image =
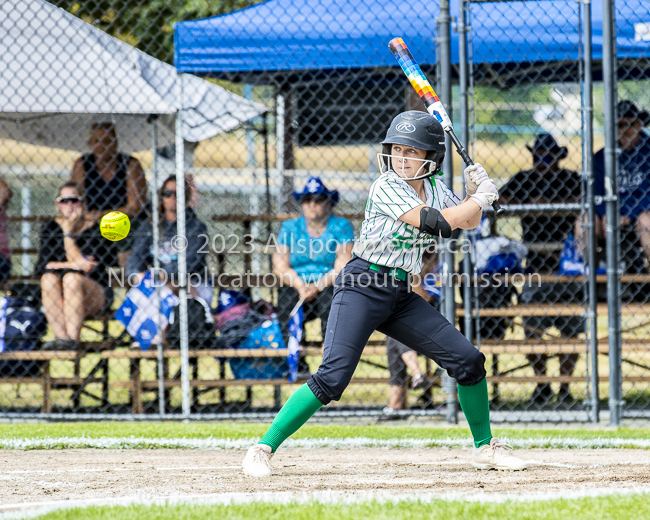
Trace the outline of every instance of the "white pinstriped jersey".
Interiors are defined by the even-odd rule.
[[[379,177],[371,187],[365,210],[365,218],[362,224],[360,236],[353,249],[353,255],[382,266],[400,268],[412,273],[420,273],[422,268],[422,257],[424,249],[436,239],[422,232],[417,228],[398,219],[405,213],[424,203],[410,184],[390,170]],[[441,180],[432,178],[424,179],[426,195],[426,204],[438,210],[459,205],[461,201]]]

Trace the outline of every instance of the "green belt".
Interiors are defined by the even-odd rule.
[[[406,282],[408,281],[409,275],[406,271],[400,268],[390,268],[388,274],[401,281]],[[385,267],[377,264],[370,264],[369,268],[374,271],[380,272],[382,267]]]

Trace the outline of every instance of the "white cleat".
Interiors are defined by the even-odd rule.
[[[485,445],[479,448],[475,448],[470,462],[472,466],[480,470],[488,470],[492,469],[516,471],[523,470],[528,467],[528,462],[512,455],[510,446],[501,443],[498,439],[493,437],[488,445]]]
[[[270,446],[262,444],[256,444],[249,449],[242,463],[242,467],[244,474],[254,477],[269,477],[272,473],[272,469],[270,464],[270,460],[273,456],[272,449]]]

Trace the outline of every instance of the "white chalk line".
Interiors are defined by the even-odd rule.
[[[221,466],[198,466],[176,467],[178,468],[171,467],[153,468],[159,471],[178,471],[183,470],[181,471],[192,470],[207,470],[230,469],[241,469],[241,464],[237,465]]]
[[[35,475],[39,476],[69,474],[128,472],[145,472],[150,473],[151,471],[170,472],[193,471],[241,470],[241,465],[207,466],[152,467],[146,466],[120,467],[111,468],[107,467],[101,468],[66,468],[51,470],[0,470],[0,480],[13,480],[5,477],[13,475]],[[645,466],[650,465],[650,461],[634,461],[630,460],[604,463],[585,464],[544,462],[533,459],[527,459],[531,466],[546,467],[553,467],[573,469],[592,469],[617,466]],[[441,460],[435,461],[408,462],[413,466],[467,466],[467,460]],[[361,466],[377,466],[381,463],[373,462],[336,462],[335,467],[348,466],[354,467]]]
[[[90,438],[92,437],[51,437],[24,439],[0,439],[0,449],[76,449],[83,448],[106,449],[191,449],[210,450],[233,449],[238,450],[247,449],[260,439],[255,438],[229,439],[211,437],[200,439],[176,438],[116,437]],[[288,439],[283,444],[283,448],[299,448],[314,449],[321,448],[344,449],[369,448],[373,447],[384,448],[403,448],[412,449],[436,447],[457,448],[468,448],[473,445],[470,438],[422,439],[377,439],[362,437],[345,438]],[[625,448],[650,449],[650,439],[601,438],[591,439],[546,437],[537,439],[500,439],[515,448],[524,449],[530,448],[575,449],[602,449]]]
[[[6,471],[0,470],[0,476],[5,475],[37,474],[38,475],[69,473],[92,473],[115,472],[121,472],[144,471],[150,472],[152,469],[158,471],[180,471],[209,470],[232,469],[241,469],[241,465],[231,465],[229,466],[197,466],[175,467],[156,467],[152,468],[148,467],[117,468],[75,468],[51,470],[12,470]]]
[[[460,493],[454,492],[438,493],[391,493],[384,491],[358,491],[353,493],[342,491],[319,491],[298,493],[288,492],[234,493],[224,493],[201,495],[186,495],[156,496],[136,495],[123,497],[46,501],[0,505],[0,510],[5,510],[5,513],[0,512],[0,520],[14,520],[31,518],[61,509],[84,508],[95,506],[119,506],[142,505],[148,506],[203,505],[233,505],[260,502],[278,504],[301,504],[313,502],[325,505],[352,504],[375,501],[380,503],[410,501],[420,501],[426,503],[437,501],[461,501],[483,503],[525,502],[569,499],[592,498],[615,495],[650,494],[650,486],[637,486],[630,488],[595,488],[561,492],[555,491],[519,494],[513,493]]]

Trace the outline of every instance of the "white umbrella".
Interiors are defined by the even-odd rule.
[[[0,137],[51,147],[74,150],[86,150],[91,122],[111,120],[116,124],[121,149],[130,152],[151,148],[150,131],[146,121],[148,114],[162,115],[159,134],[159,145],[174,144],[174,117],[177,107],[174,85],[177,77],[175,68],[158,60],[111,36],[43,0],[15,0],[10,2],[0,2]],[[198,77],[186,75],[184,80],[183,109],[183,138],[188,141],[197,142],[234,128],[266,111],[266,107],[248,100]]]

